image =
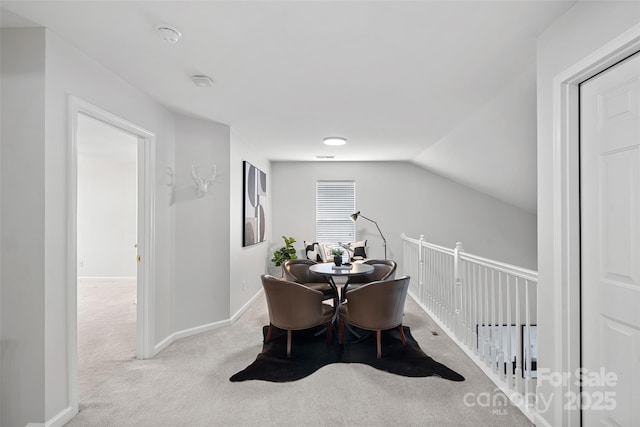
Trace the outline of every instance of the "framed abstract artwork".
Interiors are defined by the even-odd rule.
[[[265,214],[266,192],[266,174],[245,160],[243,166],[244,175],[243,184],[244,197],[243,198],[244,225],[243,232],[243,246],[250,246],[262,242],[266,240],[266,221]]]

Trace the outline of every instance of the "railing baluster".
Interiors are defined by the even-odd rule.
[[[482,346],[480,332],[481,323],[480,298],[480,292],[479,271],[478,273],[479,265],[473,265],[473,269],[474,305],[474,313],[475,325],[473,325],[474,337],[474,352],[477,354],[481,354],[481,348]]]
[[[452,327],[455,332],[457,337],[460,338],[460,330],[459,325],[460,323],[458,318],[460,312],[461,302],[458,295],[460,286],[456,281],[456,277],[458,274],[455,270],[456,266],[455,265],[454,258],[449,258],[450,284],[450,302],[452,323]]]
[[[434,270],[432,266],[432,261],[433,255],[430,250],[426,250],[426,257],[427,261],[426,264],[428,265],[427,270],[428,274],[427,287],[427,298],[428,302],[427,306],[433,311],[436,312],[433,302],[434,302],[433,296],[434,278]]]
[[[458,336],[456,324],[456,301],[455,296],[457,285],[455,280],[454,267],[454,259],[451,257],[447,257],[446,259],[448,275],[448,282],[447,286],[449,305],[449,309],[450,327],[456,334]]]
[[[515,276],[515,297],[516,343],[516,371],[515,375],[516,391],[522,394],[524,394],[523,382],[522,359],[523,358],[522,345],[517,345],[522,343],[522,325],[520,301],[520,279]]]
[[[439,252],[434,251],[433,256],[436,261],[436,272],[438,287],[438,292],[436,295],[436,299],[438,302],[438,306],[440,310],[440,317],[447,327],[447,314],[446,305],[447,303],[444,297],[444,280],[442,268],[442,257]]]
[[[438,284],[436,296],[436,300],[438,303],[438,309],[440,312],[440,317],[444,322],[445,326],[447,326],[447,313],[445,307],[446,302],[444,299],[444,293],[442,292],[444,284],[443,285],[442,268],[442,258],[439,253],[434,251],[433,253],[433,257],[435,261],[436,269],[436,283]]]
[[[473,339],[474,324],[473,309],[473,294],[472,296],[473,288],[472,290],[473,283],[471,273],[470,264],[466,262],[462,261],[464,265],[465,276],[465,280],[464,287],[466,295],[466,305],[465,309],[466,315],[467,341],[466,343],[468,347],[472,348],[475,346],[475,342]]]
[[[438,255],[440,260],[441,276],[440,286],[441,300],[443,303],[442,305],[443,317],[446,326],[450,327],[449,316],[448,298],[447,297],[446,289],[448,277],[447,271],[446,260],[443,254],[439,253]]]
[[[487,333],[487,323],[485,319],[484,308],[484,289],[483,270],[483,266],[478,266],[478,272],[477,270],[478,278],[478,305],[479,315],[478,324],[482,325],[482,329],[483,333],[480,337],[479,344],[479,349],[481,358],[484,362],[485,358],[485,337]]]
[[[430,261],[430,257],[431,255],[429,250],[426,247],[424,250],[424,264],[425,286],[425,298],[426,306],[433,310],[433,307],[431,303],[431,295],[433,282],[432,281],[432,274],[431,269],[429,265]]]
[[[439,256],[442,269],[441,288],[441,294],[443,302],[443,316],[445,320],[445,325],[451,328],[449,316],[449,312],[450,310],[447,292],[448,282],[448,264],[447,260],[444,255],[445,254],[440,253]]]
[[[530,405],[529,396],[531,396],[530,389],[532,385],[532,360],[530,352],[531,352],[531,337],[530,333],[531,321],[529,299],[529,280],[525,280],[525,334],[523,347],[524,349],[524,356],[526,376],[525,379],[525,404]]]
[[[440,318],[440,315],[437,302],[437,277],[435,265],[436,261],[435,259],[436,257],[434,251],[430,250],[429,252],[430,256],[431,272],[431,280],[432,290],[430,295],[431,301],[431,305],[432,309],[436,314],[437,317]]]
[[[500,272],[498,272],[498,301],[497,299],[498,307],[498,323],[500,326],[499,330],[498,351],[498,363],[500,378],[504,379],[505,375],[504,362],[504,348],[505,330],[508,330],[508,327],[504,325],[503,310],[504,306],[503,302],[502,283],[502,278],[503,274]]]
[[[442,269],[440,264],[441,262],[441,258],[439,253],[433,250],[434,270],[435,282],[434,303],[437,308],[437,312],[438,316],[444,323],[443,308],[443,301],[441,293],[442,281],[441,275]]]
[[[486,351],[488,336],[490,335],[490,331],[489,322],[487,321],[486,300],[486,288],[485,267],[480,266],[478,271],[479,275],[479,279],[478,286],[479,284],[480,302],[480,321],[483,326],[483,330],[481,346],[481,353],[483,361],[488,365]]]
[[[508,358],[507,381],[509,389],[513,390],[514,386],[513,376],[514,374],[513,358],[514,356],[512,349],[513,345],[512,338],[512,330],[511,330],[513,321],[512,316],[511,290],[510,281],[511,275],[507,275],[506,291],[507,295],[507,324],[509,327],[509,332],[507,336],[507,350]]]
[[[483,295],[484,305],[483,309],[484,317],[485,324],[489,325],[488,332],[485,336],[484,352],[485,362],[490,368],[492,364],[491,359],[491,341],[493,333],[493,326],[491,320],[489,290],[488,269],[485,265],[483,268],[484,275],[483,273]]]
[[[431,307],[432,311],[436,312],[435,297],[436,284],[435,281],[436,280],[434,264],[434,255],[432,250],[426,249],[426,256],[427,262],[429,266],[428,269],[429,279],[427,288],[428,290],[429,307]]]
[[[462,327],[463,325],[463,320],[462,307],[463,305],[461,289],[462,278],[459,263],[458,265],[457,244],[456,246],[453,257],[450,261],[452,274],[451,281],[451,294],[452,308],[453,328],[457,338],[462,340],[464,335]]]
[[[495,310],[496,310],[496,303],[495,299],[496,295],[495,288],[495,271],[491,269],[490,274],[490,301],[489,299],[490,306],[491,320],[493,332],[491,341],[490,354],[492,369],[497,373],[497,354],[498,342],[499,330],[501,329],[501,325],[498,325],[497,322]]]

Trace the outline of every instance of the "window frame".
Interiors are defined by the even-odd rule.
[[[356,224],[350,219],[350,215],[356,211],[356,180],[316,180],[316,241],[319,242],[329,243],[335,246],[356,240]],[[332,209],[331,206],[321,206],[323,199],[328,199],[327,194],[331,191],[330,187],[334,187],[333,191],[340,193],[340,186],[345,186],[345,191],[344,204],[338,207],[339,213],[333,216],[327,216],[326,212]],[[322,230],[323,226],[332,222],[336,223],[339,229],[328,232]],[[334,200],[332,204],[340,204],[342,200]],[[347,230],[346,232],[339,230],[340,226]],[[352,188],[349,196],[349,191],[348,187]],[[320,193],[324,188],[325,194]]]

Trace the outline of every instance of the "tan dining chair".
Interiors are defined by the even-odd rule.
[[[323,275],[312,272],[309,268],[317,263],[314,261],[306,259],[291,259],[284,261],[283,266],[284,276],[286,280],[298,283],[315,290],[321,291],[325,299],[333,299],[336,308],[338,304],[338,294],[336,286],[331,283],[330,279]]]
[[[372,259],[364,262],[363,264],[373,265],[374,271],[369,274],[349,277],[342,289],[342,301],[344,301],[348,292],[358,288],[367,283],[375,281],[380,281],[394,279],[397,267],[397,263],[393,260],[381,259]]]
[[[340,305],[338,310],[339,320],[339,343],[343,344],[345,323],[359,328],[376,332],[377,358],[381,358],[381,331],[396,328],[398,329],[403,345],[406,345],[406,340],[402,326],[405,302],[410,280],[409,275],[396,279],[372,282],[350,291],[348,301]]]
[[[332,332],[332,322],[334,314],[334,308],[328,304],[323,303],[323,296],[321,292],[294,282],[279,279],[269,275],[262,275],[261,278],[267,302],[269,317],[269,327],[264,342],[269,343],[272,336],[273,326],[287,331],[287,357],[291,358],[291,343],[292,331],[307,329],[327,323],[327,342],[331,342]]]

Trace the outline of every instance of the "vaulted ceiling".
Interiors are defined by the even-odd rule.
[[[367,161],[400,160],[411,161],[529,211],[535,213],[535,72],[536,36],[576,2],[550,1],[81,1],[2,1],[2,27],[43,25],[173,111],[228,124],[254,149],[272,160],[315,161],[318,155],[333,155],[335,161]],[[159,23],[174,26],[183,33],[177,44],[166,43],[154,30]],[[201,74],[211,76],[215,85],[205,88],[194,86],[189,76]],[[346,136],[349,144],[339,147],[323,146],[323,136]]]

